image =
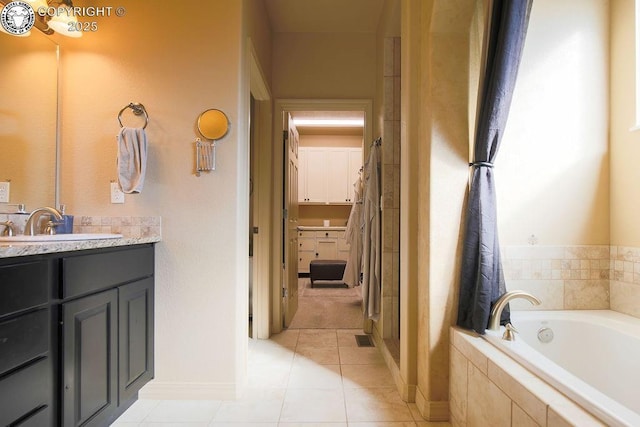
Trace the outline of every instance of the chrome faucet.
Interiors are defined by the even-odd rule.
[[[498,331],[500,328],[500,320],[503,309],[509,301],[519,298],[525,299],[535,305],[540,305],[541,301],[536,297],[524,291],[517,290],[503,294],[495,303],[491,310],[489,322],[489,330]]]
[[[61,212],[54,208],[48,207],[41,207],[31,212],[27,219],[25,226],[24,234],[33,236],[37,234],[35,231],[35,226],[37,225],[39,220],[42,215],[48,213],[52,215],[59,221],[63,220]]]
[[[0,226],[4,226],[4,229],[2,233],[2,236],[12,236],[14,235],[16,231],[15,226],[13,222],[9,220],[1,222],[0,221]]]

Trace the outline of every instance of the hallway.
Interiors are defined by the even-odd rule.
[[[346,426],[383,426],[394,427],[425,426],[446,427],[450,423],[429,423],[422,420],[414,404],[407,404],[401,400],[389,371],[376,347],[358,347],[354,336],[364,334],[360,329],[289,329],[266,340],[249,340],[249,355],[248,386],[243,397],[234,401],[163,401],[139,400],[111,426],[116,427],[184,426],[195,427],[218,426],[295,426],[299,425]]]

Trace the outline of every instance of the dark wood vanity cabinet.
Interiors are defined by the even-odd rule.
[[[0,259],[0,426],[107,426],[137,399],[137,393],[153,376],[154,253],[152,244],[100,249],[11,259]]]
[[[54,373],[53,364],[55,359],[51,347],[52,323],[50,304],[50,297],[55,277],[55,262],[41,257],[27,259],[20,259],[12,263],[0,262],[0,426],[52,425],[53,421],[54,389]]]

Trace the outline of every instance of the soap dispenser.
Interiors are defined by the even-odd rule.
[[[67,215],[65,212],[65,205],[61,203],[59,210],[62,215],[62,220],[57,222],[56,229],[57,234],[73,234],[73,215]]]

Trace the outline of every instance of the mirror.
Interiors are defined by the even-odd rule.
[[[209,109],[200,114],[197,125],[199,131],[204,138],[211,140],[217,140],[223,137],[227,134],[229,126],[229,121],[225,113],[217,109]]]
[[[59,47],[49,38],[35,29],[29,37],[17,37],[0,32],[0,67],[2,71],[0,82],[0,181],[10,181],[9,204],[25,204],[27,212],[42,206],[57,206],[57,179],[58,67]],[[0,203],[0,213],[10,210],[6,203]]]

